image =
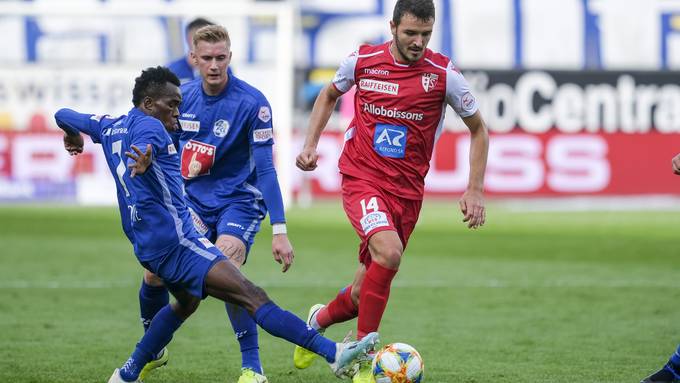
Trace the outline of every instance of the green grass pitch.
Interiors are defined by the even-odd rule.
[[[381,328],[383,343],[399,341],[414,345],[426,360],[425,382],[633,383],[663,365],[680,340],[680,212],[591,212],[537,213],[510,211],[490,205],[487,225],[477,232],[466,229],[454,204],[427,203],[396,278]],[[139,322],[137,293],[142,273],[120,228],[117,211],[112,208],[0,206],[0,382],[103,382],[129,355],[143,330]],[[284,275],[270,254],[270,227],[264,226],[243,272],[264,287],[277,303],[303,317],[311,303],[326,302],[351,279],[356,268],[357,240],[338,202],[288,212],[289,232],[296,251],[295,265]],[[146,382],[235,382],[239,373],[240,355],[222,304],[209,298],[178,332],[169,347],[172,356],[168,366],[153,373]],[[262,360],[271,383],[336,382],[327,366],[320,361],[307,370],[297,371],[292,365],[292,345],[267,335],[261,335]],[[340,340],[356,323],[351,322],[329,329],[328,336]]]

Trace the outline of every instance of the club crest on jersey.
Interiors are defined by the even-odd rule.
[[[429,92],[434,89],[436,85],[438,80],[438,75],[436,74],[430,73],[427,73],[423,74],[421,79],[421,83],[425,92]]]
[[[228,121],[226,120],[221,119],[216,121],[213,127],[213,131],[214,135],[221,138],[227,135],[230,125]]]
[[[193,140],[189,140],[182,148],[181,161],[181,174],[183,178],[188,179],[210,174],[210,172],[215,160],[216,147],[212,145]]]
[[[262,122],[266,123],[270,121],[271,119],[271,112],[269,107],[267,106],[261,106],[258,113],[258,117]]]

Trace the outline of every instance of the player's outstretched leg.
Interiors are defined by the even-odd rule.
[[[136,382],[141,381],[140,376],[142,369],[158,355],[171,340],[175,331],[181,326],[185,319],[189,317],[196,309],[200,303],[200,299],[191,296],[188,292],[173,292],[178,301],[166,306],[159,311],[153,319],[149,327],[131,355],[121,368],[115,370],[109,381],[111,383],[116,382]]]
[[[335,343],[321,335],[292,313],[283,310],[270,300],[264,291],[245,278],[236,268],[227,261],[219,261],[211,268],[205,280],[207,294],[227,302],[231,302],[241,305],[254,317],[257,324],[269,333],[312,351],[324,357],[336,375],[341,376],[348,374],[358,362],[359,358],[363,357],[376,346],[379,340],[377,333],[371,333],[360,341],[341,343]]]
[[[358,307],[357,303],[360,287],[365,270],[362,264],[358,269],[353,284],[341,289],[336,297],[326,305],[318,304],[311,307],[309,311],[307,321],[308,325],[323,334],[325,329],[336,323],[341,323],[357,317],[358,313]],[[316,354],[296,345],[294,352],[293,359],[295,367],[299,369],[304,369],[309,367],[316,358]]]
[[[680,383],[680,344],[675,352],[668,361],[666,365],[660,370],[642,380],[641,383]]]
[[[293,358],[295,367],[299,369],[305,369],[309,367],[316,358],[317,354],[302,347],[295,345],[294,354]],[[317,313],[326,306],[322,304],[315,304],[309,309],[307,320],[307,325],[317,330],[322,336],[325,331],[325,327],[320,327],[316,319]]]

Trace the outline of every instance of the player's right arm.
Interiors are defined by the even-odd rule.
[[[322,89],[315,102],[310,116],[309,127],[307,132],[303,149],[297,157],[296,162],[297,167],[305,171],[309,171],[314,170],[317,166],[318,154],[316,150],[322,132],[328,122],[340,96],[343,94],[335,88],[332,82]]]
[[[296,158],[296,166],[302,170],[307,171],[314,170],[317,166],[318,154],[316,150],[322,131],[326,126],[335,107],[339,98],[353,86],[355,81],[354,74],[358,58],[358,50],[345,58],[338,69],[332,82],[323,88],[317,97],[310,116],[309,126],[302,151]]]

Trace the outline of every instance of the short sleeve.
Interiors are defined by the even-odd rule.
[[[476,113],[478,109],[477,103],[475,98],[470,91],[469,85],[463,75],[449,61],[449,63],[446,69],[447,74],[446,91],[446,101],[460,117],[468,117]]]
[[[340,92],[344,93],[350,90],[355,83],[355,79],[354,76],[358,58],[358,51],[355,51],[350,55],[343,60],[340,65],[332,81],[333,86]]]

